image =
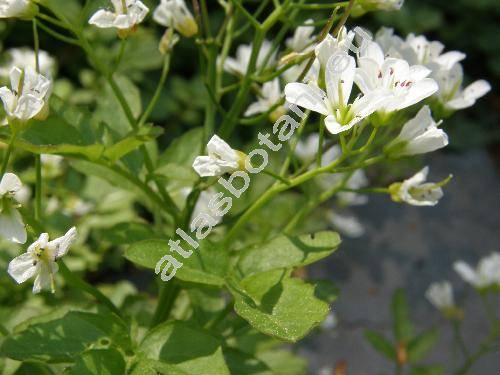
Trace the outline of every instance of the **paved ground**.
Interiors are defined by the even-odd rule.
[[[321,367],[333,364],[342,359],[347,360],[347,374],[373,374],[394,373],[392,366],[369,347],[362,338],[363,329],[369,328],[390,334],[391,326],[389,311],[390,296],[396,287],[405,287],[412,305],[414,319],[419,329],[442,326],[439,344],[428,361],[446,364],[449,373],[461,361],[459,353],[452,343],[451,330],[439,314],[425,299],[423,295],[426,288],[433,281],[448,279],[454,284],[456,301],[466,308],[465,333],[466,340],[472,348],[488,333],[488,326],[480,302],[473,292],[452,270],[453,261],[463,259],[474,264],[483,256],[493,251],[500,251],[500,176],[487,154],[482,151],[474,151],[466,154],[439,154],[429,159],[431,181],[440,179],[453,172],[454,178],[445,191],[445,196],[436,208],[419,208],[391,203],[387,197],[373,196],[368,206],[356,207],[354,211],[366,226],[367,232],[364,237],[354,240],[346,239],[339,251],[327,260],[313,266],[310,270],[311,276],[328,278],[336,282],[341,289],[341,297],[334,307],[340,321],[338,329],[334,332],[325,332],[305,340],[301,345],[300,353],[309,358],[311,366],[311,374],[316,374]],[[469,373],[481,375],[495,375],[500,373],[500,353],[485,358]]]

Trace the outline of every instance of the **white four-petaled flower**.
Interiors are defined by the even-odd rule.
[[[216,135],[215,135],[208,141],[207,148],[208,156],[199,156],[194,160],[193,167],[196,172],[202,177],[215,176],[220,176],[229,172],[233,172],[243,168],[246,156],[240,151],[232,149],[226,142]]]
[[[454,308],[455,304],[454,305],[453,291],[451,283],[447,281],[436,283],[432,283],[427,290],[425,294],[426,297],[433,306],[440,310],[445,310]]]
[[[0,180],[0,235],[13,242],[18,243],[25,243],[27,236],[25,227],[20,214],[17,209],[18,205],[15,196],[22,190],[22,184],[19,178],[14,173],[5,173]]]
[[[12,66],[14,66],[24,70],[30,67],[34,70],[36,69],[36,57],[35,53],[31,48],[13,48],[6,51],[7,58],[6,63],[0,67],[0,75],[5,77],[9,76]],[[40,74],[49,78],[54,76],[56,69],[56,63],[53,57],[49,55],[46,51],[39,50],[38,57]]]
[[[403,127],[397,138],[389,145],[388,149],[394,148],[393,156],[397,156],[421,154],[434,151],[448,145],[448,136],[443,130],[438,128],[436,123],[432,118],[430,110],[428,106],[423,106],[414,118],[408,121]]]
[[[198,32],[198,27],[196,21],[187,7],[184,0],[161,0],[161,2],[155,10],[153,14],[153,19],[160,24],[167,27],[172,27],[185,37],[190,37],[194,35]]]
[[[326,93],[313,83],[306,84],[297,82],[287,84],[285,88],[285,95],[288,102],[319,113],[325,116],[325,124],[328,131],[334,135],[348,130],[384,105],[392,97],[387,90],[375,89],[355,98],[352,103],[349,103],[356,69],[354,58],[343,52],[336,52],[328,61],[325,72]]]
[[[274,80],[264,83],[260,91],[260,95],[256,102],[252,103],[247,109],[244,114],[244,116],[252,116],[257,114],[264,113],[271,109],[281,98],[281,92],[279,78],[275,78]],[[285,112],[283,106],[279,106],[269,114],[269,118],[271,122],[274,122]]]
[[[292,37],[287,39],[285,42],[286,46],[296,53],[303,54],[310,52],[314,49],[314,42],[316,38],[313,34],[315,29],[313,25],[311,25],[315,20],[309,19],[305,21],[303,26],[297,27]]]
[[[416,206],[435,206],[443,196],[443,192],[441,187],[445,182],[437,183],[425,183],[429,171],[429,167],[425,167],[410,178],[400,183],[394,183],[389,188],[393,200],[397,202],[404,202]]]
[[[48,108],[47,100],[50,93],[51,84],[50,80],[40,74],[35,72],[30,66],[24,70],[17,67],[13,67],[10,72],[11,89],[5,86],[0,88],[0,97],[3,102],[4,107],[8,117],[23,122],[33,118],[42,116]]]
[[[140,0],[111,0],[114,10],[112,11],[101,9],[96,12],[89,20],[89,24],[95,25],[100,28],[117,28],[121,37],[127,36],[129,32],[134,30],[136,26],[144,20],[149,10]]]
[[[474,269],[468,264],[463,261],[458,261],[453,264],[455,270],[464,280],[472,285],[477,289],[481,289],[496,285],[500,287],[500,253],[492,253],[492,254],[481,259],[476,269]]]
[[[406,60],[399,59],[390,57],[386,58],[380,46],[374,42],[367,42],[360,52],[358,60],[359,67],[356,70],[356,75],[355,80],[357,85],[364,94],[367,95],[376,90],[384,89],[390,91],[394,96],[379,110],[384,113],[388,113],[406,108],[423,100],[435,93],[438,89],[437,83],[431,78],[427,78],[432,71],[425,67],[420,65],[414,65],[410,66]]]
[[[54,276],[58,269],[57,260],[67,253],[71,244],[75,241],[77,234],[76,228],[72,227],[65,235],[49,242],[49,235],[43,232],[36,241],[28,247],[27,252],[15,258],[9,263],[8,272],[15,281],[19,284],[24,282],[35,275],[33,293],[37,293],[44,289],[55,292]]]
[[[243,44],[237,47],[235,58],[227,57],[224,62],[224,70],[232,74],[239,75],[245,75],[251,58],[252,49],[252,45]],[[257,70],[264,69],[275,64],[275,58],[276,52],[270,52],[272,48],[272,44],[268,41],[264,40],[258,52],[256,63]],[[269,55],[269,59],[267,59],[268,53]]]

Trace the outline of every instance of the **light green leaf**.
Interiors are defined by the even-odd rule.
[[[98,314],[72,311],[66,314],[61,318],[46,322],[29,325],[26,329],[7,337],[0,348],[0,354],[16,360],[37,360],[53,362],[66,362],[74,360],[91,345],[97,348],[106,347],[112,344],[119,346],[126,350],[131,350],[131,344],[128,332],[128,327],[115,315],[103,313]]]
[[[144,357],[170,364],[183,371],[189,374],[218,375],[230,374],[230,373],[225,363],[220,342],[215,338],[200,328],[197,328],[183,322],[176,321],[163,323],[148,333],[139,347],[139,350]]]
[[[439,337],[438,331],[434,329],[426,331],[420,334],[409,342],[407,348],[409,361],[413,363],[420,360],[425,357],[425,355],[436,343]]]
[[[191,167],[195,157],[199,155],[202,145],[203,128],[199,127],[188,131],[178,138],[173,141],[160,157],[158,163],[158,167],[162,167],[168,164],[176,164]]]
[[[150,359],[142,359],[134,364],[130,375],[156,375],[160,374],[177,375],[192,375],[177,368],[173,365],[171,365]]]
[[[256,329],[268,335],[276,337],[286,341],[294,342],[302,338],[312,329],[323,321],[329,312],[328,304],[318,299],[314,295],[315,290],[314,286],[303,282],[302,280],[289,278],[288,272],[281,270],[275,270],[253,275],[243,280],[237,288],[231,288],[235,299],[235,311]]]
[[[307,265],[326,257],[335,251],[341,242],[340,237],[336,232],[320,232],[315,234],[298,236],[299,237],[281,236],[276,238],[267,243],[249,248],[243,251],[237,266],[242,275],[246,276],[261,272],[282,268],[293,268]]]
[[[373,331],[366,330],[364,334],[365,339],[369,342],[374,349],[387,358],[394,361],[396,360],[396,351],[392,343],[384,337],[378,333]]]
[[[113,145],[107,148],[104,154],[105,157],[114,162],[118,160],[129,153],[135,150],[140,146],[147,142],[152,141],[163,133],[163,129],[156,127],[149,126],[141,128],[137,133],[133,132],[120,140]]]
[[[75,364],[70,371],[70,375],[106,375],[125,374],[126,365],[123,357],[121,353],[115,349],[97,349],[86,351],[80,356],[78,358]]]
[[[221,249],[212,245],[205,243],[196,250],[193,250],[193,254],[186,260],[179,255],[171,252],[167,240],[144,240],[131,245],[125,252],[124,257],[138,265],[155,270],[156,265],[164,255],[169,254],[173,255],[177,260],[183,263],[183,266],[177,271],[176,276],[178,279],[189,282],[218,286],[224,285],[224,277],[226,273],[228,265],[228,258],[226,253]],[[183,249],[187,251],[191,250],[187,244],[183,244]]]
[[[295,355],[289,351],[285,350],[273,350],[257,354],[257,357],[270,367],[274,375],[306,375],[307,371],[307,362],[305,359]]]

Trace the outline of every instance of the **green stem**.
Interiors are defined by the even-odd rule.
[[[36,153],[35,158],[36,181],[35,190],[35,208],[34,212],[35,216],[35,220],[40,221],[42,214],[42,193],[43,195],[42,186],[42,170],[41,155]]]
[[[8,145],[3,161],[0,176],[0,178],[5,174],[7,169],[9,160],[13,150],[13,147],[14,143],[17,133],[12,133],[11,138],[8,144]]]
[[[267,169],[264,169],[262,172],[277,180],[282,182],[288,185],[290,183],[289,180]]]
[[[10,333],[6,327],[2,324],[0,324],[0,333],[4,336],[8,336]]]
[[[101,292],[96,288],[74,274],[72,273],[60,258],[58,262],[62,275],[68,284],[80,289],[93,296],[96,300],[100,302],[117,315],[121,317],[122,315],[119,309]]]
[[[454,338],[463,355],[464,355],[464,358],[468,359],[470,358],[470,354],[468,350],[461,331],[460,322],[457,320],[453,320],[452,323],[453,328]]]
[[[316,161],[316,165],[318,168],[321,167],[322,162],[323,150],[324,137],[325,125],[325,120],[323,117],[320,121],[319,132],[319,136],[317,154]]]
[[[124,38],[120,40],[120,45],[118,54],[116,60],[115,65],[113,69],[113,73],[117,71],[120,64],[122,60],[124,53],[127,39],[125,38]]]
[[[223,310],[222,310],[211,320],[206,324],[204,328],[208,330],[212,330],[216,328],[218,324],[226,318],[233,310],[234,306],[234,302],[230,302],[225,306]]]
[[[330,9],[338,7],[345,7],[349,5],[349,1],[344,1],[342,2],[338,2],[327,4],[293,4],[292,6],[297,9],[306,10],[319,10]]]
[[[51,28],[39,21],[38,26],[48,34],[57,39],[68,44],[80,46],[79,42],[75,39],[64,35],[51,29]]]
[[[33,24],[32,22],[33,28],[34,50],[35,54],[35,62],[36,72],[40,74],[39,54],[39,39],[38,35],[37,22],[36,18],[33,18]]]
[[[177,284],[175,280],[171,280],[171,281],[163,283],[160,287],[160,292],[157,306],[152,319],[150,326],[152,328],[166,320],[167,320],[172,309],[176,298],[180,291],[180,288]]]

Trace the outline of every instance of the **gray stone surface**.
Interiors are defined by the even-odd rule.
[[[472,151],[465,154],[440,153],[429,158],[430,180],[435,181],[446,177],[451,172],[455,178],[445,189],[445,196],[437,207],[421,208],[392,203],[387,196],[371,196],[369,205],[353,208],[354,212],[366,226],[367,232],[361,239],[346,239],[337,253],[310,268],[310,276],[331,279],[341,288],[341,295],[333,307],[340,321],[336,332],[323,332],[307,339],[301,343],[299,352],[310,360],[310,372],[315,375],[320,367],[332,365],[342,359],[347,360],[347,374],[371,374],[394,373],[394,367],[374,351],[362,338],[364,329],[370,328],[391,336],[391,325],[389,308],[392,292],[400,286],[406,290],[412,309],[413,318],[419,330],[435,326],[441,328],[440,341],[426,363],[442,363],[450,373],[462,360],[459,352],[453,343],[451,327],[424,298],[424,293],[430,282],[448,279],[454,284],[456,302],[466,309],[464,335],[470,347],[475,348],[488,332],[488,325],[481,302],[469,286],[464,283],[452,269],[452,263],[458,259],[463,259],[475,265],[479,259],[493,251],[500,251],[500,177],[487,153],[483,151]],[[500,352],[484,358],[472,369],[471,374],[491,375],[500,373]],[[496,305],[497,312],[500,316],[500,305]]]

